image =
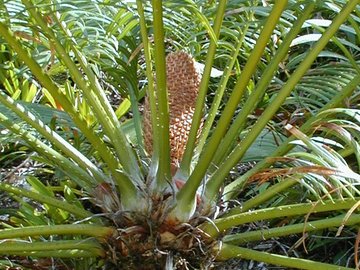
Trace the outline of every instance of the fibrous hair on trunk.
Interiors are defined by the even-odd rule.
[[[170,119],[170,151],[171,163],[173,170],[177,168],[183,156],[188,138],[194,113],[196,101],[198,94],[199,86],[201,78],[195,67],[194,59],[188,54],[184,52],[169,53],[166,58],[166,69],[168,96]],[[150,106],[148,97],[145,98],[144,113],[144,139],[146,151],[151,154],[153,150],[153,138],[151,121]]]

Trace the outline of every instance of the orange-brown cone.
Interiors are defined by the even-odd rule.
[[[191,56],[184,52],[178,52],[176,53],[170,53],[166,58],[167,85],[170,116],[170,150],[171,162],[173,169],[178,167],[184,153],[190,130],[192,120],[195,108],[196,98],[197,98],[200,81],[200,77],[195,68],[194,61]],[[152,153],[152,131],[150,109],[148,98],[147,96],[145,100],[144,117],[144,136],[145,146],[148,153]]]

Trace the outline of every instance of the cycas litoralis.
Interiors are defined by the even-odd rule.
[[[118,123],[111,119],[108,110],[103,117],[100,112],[106,104],[99,106],[98,99],[102,98],[99,94],[98,88],[94,88],[96,81],[89,66],[79,54],[77,47],[72,43],[73,39],[69,37],[66,41],[66,45],[70,47],[71,54],[77,58],[75,63],[67,61],[65,63],[72,77],[84,92],[84,96],[93,102],[93,107],[103,119],[99,119],[104,126],[97,131],[96,135],[106,135],[106,143],[98,140],[94,134],[85,133],[96,147],[97,154],[106,161],[100,169],[91,165],[89,160],[72,149],[64,142],[60,142],[59,138],[45,137],[48,141],[63,151],[66,158],[54,149],[49,149],[48,144],[40,144],[38,139],[6,119],[6,115],[0,114],[3,123],[15,132],[20,134],[45,157],[49,159],[67,174],[80,187],[76,194],[80,197],[85,196],[84,192],[92,193],[94,184],[98,189],[104,188],[103,194],[107,195],[107,185],[103,185],[102,180],[114,180],[114,187],[118,188],[110,191],[108,199],[120,192],[121,210],[113,213],[116,204],[110,203],[101,210],[107,212],[97,216],[81,207],[85,207],[74,198],[73,194],[72,201],[79,203],[72,205],[59,199],[63,194],[59,192],[57,197],[40,185],[36,186],[36,192],[31,192],[0,183],[1,189],[20,196],[26,196],[45,204],[47,209],[50,204],[57,209],[72,215],[70,219],[61,221],[72,223],[67,225],[40,226],[29,226],[39,221],[34,214],[32,219],[27,210],[31,209],[31,205],[24,203],[25,208],[20,209],[30,218],[32,223],[26,223],[20,219],[16,225],[21,229],[0,230],[1,239],[10,239],[10,241],[2,241],[0,245],[0,253],[6,254],[37,257],[46,256],[51,257],[90,258],[94,260],[79,260],[88,266],[95,265],[95,257],[105,261],[114,261],[116,268],[126,265],[130,267],[135,265],[126,262],[138,262],[143,265],[150,261],[162,266],[164,256],[171,258],[171,254],[181,254],[189,263],[193,257],[187,253],[191,247],[191,252],[198,247],[204,251],[206,247],[210,247],[210,253],[220,260],[224,260],[233,257],[240,257],[253,260],[259,260],[269,263],[282,265],[293,268],[298,267],[308,269],[338,269],[338,266],[333,267],[303,260],[256,251],[249,248],[239,247],[234,245],[248,245],[244,241],[258,241],[265,238],[284,236],[303,232],[304,226],[308,230],[337,226],[345,222],[343,216],[339,216],[333,219],[322,219],[310,224],[298,223],[299,219],[293,219],[297,226],[286,225],[280,228],[266,230],[266,236],[262,230],[232,235],[221,238],[217,229],[225,233],[234,226],[238,226],[258,221],[260,219],[265,221],[272,218],[286,218],[295,214],[300,216],[312,211],[328,211],[333,214],[333,210],[344,209],[350,209],[359,198],[349,196],[349,199],[333,201],[329,200],[324,204],[313,205],[310,203],[306,204],[288,205],[271,209],[264,202],[272,202],[276,192],[270,188],[261,194],[243,204],[242,208],[235,208],[230,216],[215,220],[211,220],[212,216],[206,216],[201,220],[194,215],[192,202],[196,201],[196,192],[212,160],[213,149],[207,150],[199,160],[196,170],[196,175],[191,176],[190,180],[177,192],[175,202],[171,201],[173,194],[169,192],[164,199],[173,207],[180,206],[172,217],[179,217],[177,224],[167,224],[156,218],[163,218],[164,212],[147,212],[142,206],[143,201],[138,201],[138,189],[148,191],[137,176],[146,170],[138,170],[131,166],[118,167],[116,155],[119,155],[121,165],[136,165],[133,158],[133,152],[118,147],[129,147],[126,141],[122,146],[115,133],[123,130],[114,130],[106,121],[110,120],[117,128]],[[357,3],[356,1],[350,1],[334,19],[332,26],[327,29],[320,41],[313,46],[309,56],[305,57],[298,70],[291,74],[280,96],[273,99],[279,103],[271,103],[270,110],[276,110],[283,99],[313,62],[315,58],[345,20]],[[244,69],[235,92],[235,99],[231,99],[227,102],[237,106],[244,90],[248,84],[249,78],[253,76],[260,57],[265,48],[271,34],[286,3],[277,0],[268,20],[264,25],[265,32],[259,35],[258,44],[251,55],[249,63]],[[166,86],[164,82],[166,72],[164,66],[165,61],[163,48],[159,44],[163,39],[159,33],[162,27],[161,20],[161,1],[154,1],[154,18],[155,58],[159,105],[159,117],[166,121],[167,114],[160,114],[167,109]],[[219,188],[233,163],[243,154],[258,134],[252,131],[236,148],[228,163],[217,162],[217,174],[208,176],[210,180],[206,189],[210,201],[215,203]],[[41,68],[26,54],[26,50],[16,38],[12,38],[6,25],[1,23],[0,32],[7,42],[12,44],[19,56],[27,61],[27,65],[43,84],[47,83],[51,91],[59,89],[43,73]],[[163,159],[159,164],[159,173],[155,179],[160,185],[169,186],[167,181],[171,181],[170,168],[165,163],[170,163],[170,156],[164,159],[167,149],[161,148],[162,152],[159,159]],[[309,148],[317,151],[317,158],[325,156],[327,163],[331,164],[330,158],[334,158],[322,148],[302,134],[291,128],[291,132],[306,143]],[[270,67],[262,77],[261,86],[255,88],[251,100],[257,100],[256,96],[261,94],[260,88],[266,88],[266,79],[271,80],[273,72],[278,66],[278,54],[269,65]],[[29,1],[24,0],[32,18],[41,23],[44,14],[58,15],[51,10],[46,10],[49,5],[43,5],[34,9],[35,5],[29,5]],[[297,11],[299,28],[294,27],[290,29],[289,35],[297,34],[304,21],[309,15],[309,8],[305,8],[309,2],[301,2],[297,7]],[[206,67],[211,69],[213,54],[216,48],[215,43],[221,24],[221,19],[214,22],[214,31],[208,34],[215,39],[209,48],[209,56]],[[284,185],[294,184],[303,180],[302,175],[298,175],[289,181],[281,181],[282,186],[274,185],[276,191],[284,191]],[[210,241],[220,238],[226,245],[218,245],[213,250],[208,244],[206,237],[200,234],[201,230],[209,236]],[[359,82],[359,77],[353,77],[347,86],[340,89],[348,95]],[[256,126],[257,133],[268,122],[267,118],[274,116],[268,109]],[[53,42],[59,43],[55,36],[50,33],[61,23],[50,29],[44,25],[39,26],[44,30],[44,35]],[[71,106],[64,107],[74,117],[82,132],[87,131]],[[81,65],[81,71],[86,71],[87,85],[80,80],[77,64]],[[359,215],[355,214],[346,220],[346,224],[355,224],[359,222]],[[288,41],[295,37],[284,38],[281,48],[282,52],[288,52]],[[161,140],[165,136],[169,137],[169,130],[163,127],[161,135],[153,141]],[[41,125],[35,126],[32,119],[24,117],[28,123],[39,131],[43,131]],[[67,55],[57,43],[56,51],[61,59]],[[238,190],[228,185],[225,190],[227,197]],[[248,177],[241,177],[233,185],[240,186],[247,181]],[[285,155],[289,145],[279,148],[278,155]],[[208,217],[210,222],[200,227],[195,227],[197,221],[205,221]],[[1,101],[12,110],[16,111],[20,106],[11,107],[11,102]],[[329,103],[327,110],[339,104],[339,95],[337,101]],[[349,195],[356,191],[356,186],[350,185]],[[226,121],[220,119],[217,124],[227,126]],[[234,115],[230,112],[226,120],[231,121]],[[64,192],[66,200],[71,200],[69,193]],[[54,91],[54,96],[61,98],[61,93]],[[63,105],[69,105],[66,99],[61,99]],[[115,151],[107,151],[111,146],[117,147]],[[31,239],[31,243],[25,243],[22,238]],[[101,224],[97,226],[82,223],[94,223]],[[199,96],[207,93],[200,89]],[[217,144],[205,146],[217,148]],[[225,1],[219,1],[220,6],[224,5]],[[50,224],[44,220],[40,219],[41,223]],[[196,110],[201,117],[202,110]],[[334,175],[330,180],[338,180]],[[45,10],[37,13],[38,8]],[[152,72],[148,72],[149,77],[153,76]],[[142,24],[142,28],[147,28],[146,24]],[[192,152],[192,146],[186,150]],[[116,174],[125,170],[125,174]],[[206,83],[201,86],[206,90]],[[309,130],[309,123],[304,130]],[[191,139],[196,140],[196,133]],[[144,43],[148,36],[144,35]],[[165,146],[169,141],[163,141]],[[48,211],[46,215],[53,216]],[[190,154],[186,159],[191,160]],[[141,5],[143,1],[136,1]],[[246,119],[247,113],[242,116]],[[151,244],[152,239],[156,244]],[[205,76],[205,82],[209,79]],[[144,45],[145,50],[149,49]],[[227,130],[226,126],[223,131]]]

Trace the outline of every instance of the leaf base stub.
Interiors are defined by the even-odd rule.
[[[108,258],[112,258],[108,261],[109,269],[164,269],[165,265],[171,263],[173,268],[170,269],[185,269],[190,266],[196,269],[203,268],[204,264],[209,264],[214,260],[213,247],[217,242],[213,240],[209,241],[204,233],[199,228],[200,223],[206,219],[195,218],[186,223],[181,223],[173,222],[167,218],[168,209],[166,201],[172,199],[169,197],[163,200],[154,200],[152,209],[148,214],[123,212],[114,214],[113,220],[117,227],[117,235],[109,238],[107,242]]]

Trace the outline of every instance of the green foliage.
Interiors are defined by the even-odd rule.
[[[23,269],[32,269],[29,263],[35,261],[42,267],[46,267],[49,257],[53,268],[94,269],[130,269],[142,265],[179,269],[182,261],[186,266],[211,267],[212,262],[240,258],[295,268],[314,269],[350,269],[355,263],[341,260],[341,266],[317,262],[323,258],[302,255],[304,259],[288,256],[271,246],[272,240],[280,237],[280,242],[295,234],[310,245],[310,251],[325,246],[311,239],[312,234],[354,234],[354,228],[359,222],[358,208],[360,175],[359,132],[360,128],[359,107],[359,1],[277,1],[273,4],[266,1],[139,1],[62,2],[54,1],[10,0],[0,4],[0,163],[2,167],[16,167],[20,159],[35,151],[30,157],[46,165],[51,171],[44,174],[30,173],[24,177],[23,186],[14,186],[2,171],[0,178],[0,190],[11,196],[18,206],[0,212],[11,216],[0,224],[0,243],[1,265],[23,265]],[[165,60],[165,53],[182,50],[191,54],[200,66],[205,63],[191,131],[185,154],[176,173],[170,172],[169,113]],[[149,157],[145,150],[142,131],[141,101],[145,94],[149,95],[152,117],[154,153]],[[238,167],[248,163],[254,164],[244,174],[233,173]],[[270,245],[270,253],[252,248],[258,243]],[[327,245],[337,245],[336,238]]]

